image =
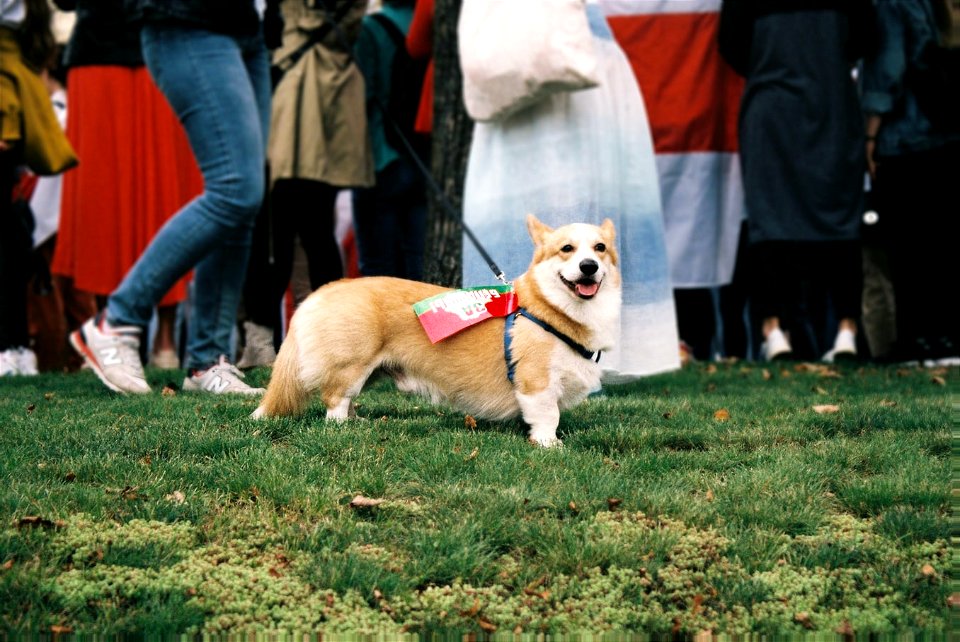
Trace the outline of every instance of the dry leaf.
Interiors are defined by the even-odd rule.
[[[160,392],[163,397],[171,397],[176,396],[177,392],[176,389],[169,385],[165,385]]]
[[[471,452],[464,460],[466,462],[474,459],[478,456],[479,452],[479,448],[475,447]]]
[[[63,477],[64,481],[68,482],[72,482],[76,479],[76,475],[74,471],[70,471]]]
[[[716,365],[712,363],[706,367],[705,372],[708,374],[715,374],[718,370]]]
[[[72,633],[73,631],[72,627],[65,625],[50,625],[50,632],[55,635],[66,634]]]
[[[622,499],[618,498],[611,497],[607,499],[608,507],[609,511],[615,511],[622,503]]]
[[[883,407],[893,407],[897,406],[897,402],[896,401],[888,400],[881,400],[879,405]]]
[[[361,495],[357,495],[350,501],[349,505],[354,508],[372,508],[384,503],[385,500],[381,499],[373,499]]]
[[[835,632],[841,635],[846,636],[853,636],[854,630],[851,624],[848,620],[843,620],[839,626],[835,630]]]
[[[948,606],[952,608],[956,608],[960,607],[960,593],[953,593],[947,598],[947,602]]]
[[[921,573],[925,576],[930,577],[936,575],[936,571],[934,567],[929,564],[925,564],[921,569]]]
[[[3,564],[0,568],[2,568],[2,570],[10,570],[13,568],[14,562],[12,558],[3,563]]]
[[[477,429],[477,422],[474,417],[470,415],[466,415],[464,421],[466,428],[471,429]]]
[[[946,386],[946,381],[944,377],[940,376],[935,376],[931,378],[931,382],[936,385],[942,386]]]
[[[152,460],[151,455],[147,454],[147,455],[143,456],[139,461],[140,464],[145,466],[149,466],[152,464]]]
[[[714,412],[714,419],[718,421],[726,421],[730,419],[730,414],[728,410],[724,408],[722,408]]]
[[[183,492],[177,490],[165,496],[166,500],[176,504],[181,504],[185,503],[185,496]]]
[[[814,389],[815,394],[824,395],[828,394],[826,390],[820,386],[816,386]]]
[[[809,629],[814,626],[810,619],[809,613],[805,612],[800,612],[795,614],[794,621]]]
[[[706,500],[706,501],[710,502],[714,501],[714,494],[712,490],[713,489],[707,489],[705,496]]]
[[[766,381],[770,381],[773,377],[773,376],[769,369],[764,368],[763,370],[762,368],[762,378]]]
[[[571,500],[568,504],[568,507],[570,511],[576,513],[578,512],[578,508],[575,502]]]
[[[18,521],[17,528],[30,527],[38,527],[46,529],[52,528],[55,524],[51,520],[37,516],[24,516]]]
[[[840,407],[836,405],[828,404],[823,405],[814,405],[812,408],[816,413],[821,414],[831,414],[836,413],[840,411]]]
[[[28,414],[32,413],[35,409],[36,408],[35,404],[29,404],[26,409]]]
[[[480,617],[477,622],[480,628],[485,631],[489,633],[496,631],[497,627],[493,624],[486,620]]]
[[[55,393],[51,392],[48,392],[44,394],[44,398],[47,400],[50,400],[54,398],[55,397]]]

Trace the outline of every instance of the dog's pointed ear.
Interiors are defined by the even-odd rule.
[[[608,237],[608,243],[612,244],[616,237],[616,233],[615,229],[614,224],[610,218],[606,218],[601,225],[601,230],[605,237]]]
[[[527,216],[527,226],[529,234],[537,247],[542,245],[544,236],[554,230],[537,219],[531,212]]]

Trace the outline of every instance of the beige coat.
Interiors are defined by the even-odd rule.
[[[320,43],[314,45],[287,71],[274,91],[268,151],[271,179],[299,178],[321,181],[338,187],[368,187],[374,184],[374,160],[368,135],[365,107],[365,88],[362,74],[342,46],[336,29],[330,29]],[[274,64],[281,64],[309,38],[309,34],[327,21],[323,9],[309,8],[304,0],[283,0],[281,6],[284,22],[282,46],[274,52]],[[367,3],[363,0],[338,0],[331,15],[335,15],[343,5],[351,5],[340,22],[340,29],[351,47],[356,40]]]

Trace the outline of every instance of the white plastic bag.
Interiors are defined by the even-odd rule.
[[[463,0],[458,26],[459,54],[463,80],[465,106],[470,117],[479,122],[502,119],[556,92],[581,90],[597,86],[597,56],[583,0]]]

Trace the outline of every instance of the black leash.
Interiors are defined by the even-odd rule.
[[[413,145],[404,134],[400,126],[390,114],[378,96],[374,94],[373,99],[377,107],[398,136],[404,146],[406,154],[413,162],[423,176],[427,184],[434,193],[443,211],[450,219],[459,223],[471,242],[486,262],[496,278],[504,284],[508,283],[503,272],[482,245],[472,231],[463,220],[462,216],[452,204],[443,191],[417,153]],[[322,0],[316,3],[322,10],[325,18],[332,27],[341,46],[348,54],[348,65],[356,62],[353,53],[353,48],[349,43],[339,23],[331,14],[327,4],[332,0]]]

